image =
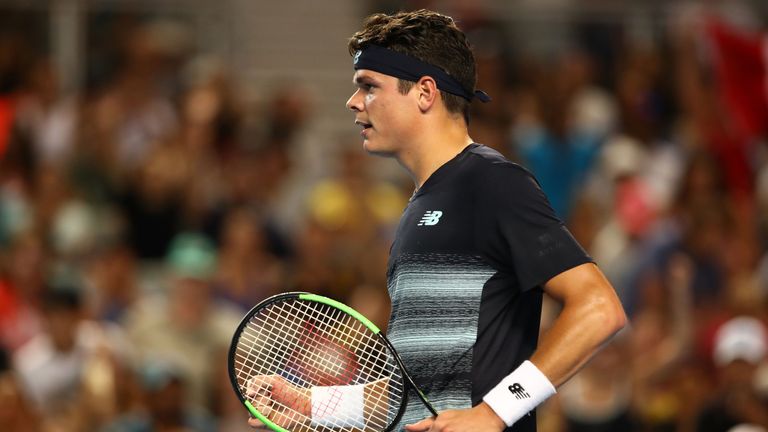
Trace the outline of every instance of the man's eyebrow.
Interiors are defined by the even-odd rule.
[[[370,83],[374,84],[378,82],[372,77],[368,75],[358,75],[353,78],[353,84]]]

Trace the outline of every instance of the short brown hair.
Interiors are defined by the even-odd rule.
[[[365,19],[363,29],[355,33],[349,41],[348,48],[351,55],[370,44],[381,46],[413,57],[442,69],[461,84],[466,90],[474,91],[476,82],[476,69],[474,56],[465,35],[458,27],[451,17],[423,9],[415,12],[401,12],[391,15],[379,13],[371,15]],[[441,95],[447,110],[452,113],[462,114],[465,120],[469,123],[469,101],[461,97],[441,90]],[[399,91],[405,95],[415,83],[399,78]]]

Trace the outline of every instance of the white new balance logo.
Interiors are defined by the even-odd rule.
[[[417,226],[421,226],[425,225],[430,226],[436,225],[439,221],[443,213],[442,211],[427,211],[422,218]]]

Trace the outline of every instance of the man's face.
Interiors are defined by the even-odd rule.
[[[82,320],[82,313],[78,310],[60,306],[50,310],[45,313],[45,323],[52,342],[57,351],[62,352],[69,352],[74,348],[76,344],[79,325]]]
[[[369,70],[359,69],[354,74],[353,81],[357,89],[346,103],[347,107],[355,113],[355,123],[363,128],[361,132],[364,148],[371,153],[387,156],[396,156],[409,141],[409,135],[413,130],[413,120],[418,113],[417,99],[412,96],[413,88],[405,95],[399,92],[397,78]]]

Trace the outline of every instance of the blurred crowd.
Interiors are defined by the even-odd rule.
[[[314,107],[297,85],[274,88],[255,103],[246,98],[224,62],[169,41],[167,29],[153,21],[135,21],[114,33],[115,47],[85,89],[75,94],[61,91],[55,69],[45,52],[31,49],[20,29],[0,29],[0,429],[4,432],[245,431],[247,414],[231,391],[225,361],[231,335],[241,316],[261,299],[283,291],[310,291],[345,301],[384,327],[388,317],[385,268],[394,229],[414,187],[408,178],[379,173],[354,138],[324,148],[332,160],[323,177],[307,184],[300,151]],[[493,103],[474,106],[469,134],[534,171],[557,212],[615,285],[632,324],[538,412],[541,432],[636,431],[768,431],[768,68],[765,23],[748,10],[736,15],[691,8],[666,17],[656,37],[637,42],[622,25],[577,21],[571,46],[545,56],[533,56],[512,43],[510,25],[477,6],[451,10],[475,46],[480,87],[494,97]],[[547,302],[542,330],[556,317],[557,305]]]

